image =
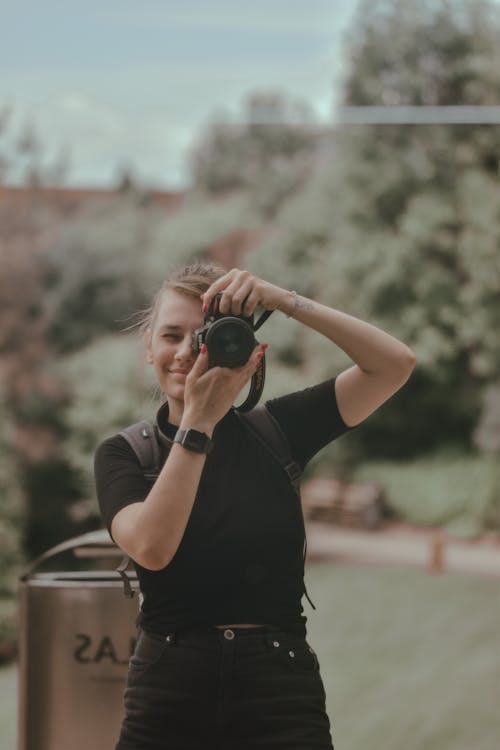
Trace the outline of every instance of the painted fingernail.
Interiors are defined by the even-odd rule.
[[[268,348],[269,346],[269,344],[268,343],[265,343],[261,344],[261,349],[264,350]]]
[[[200,352],[203,354],[205,354],[207,349],[206,350],[206,345],[203,343],[201,346]]]
[[[264,352],[260,351],[256,355],[259,360],[264,356]]]

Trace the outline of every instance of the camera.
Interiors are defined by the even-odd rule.
[[[203,343],[207,346],[209,359],[209,367],[217,366],[235,368],[243,366],[248,360],[254,348],[258,342],[254,335],[254,316],[224,314],[219,311],[221,294],[217,294],[212,300],[208,310],[205,314],[203,327],[195,330],[193,334],[193,349],[197,355]]]

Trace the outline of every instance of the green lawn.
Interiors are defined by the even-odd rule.
[[[310,568],[307,575],[308,591],[318,610],[312,612],[309,607],[309,639],[319,655],[327,696],[327,703],[336,750],[494,750],[500,749],[500,580],[452,574],[432,577],[423,571],[408,569],[352,566],[322,563]]]
[[[498,579],[449,574],[433,577],[420,570],[342,565],[329,562],[315,564],[307,569],[308,592],[318,608],[314,613],[307,604],[309,639],[319,655],[327,694],[327,702],[336,750],[498,750],[500,743],[500,588]],[[15,713],[16,683],[15,667],[0,669],[0,732],[2,750],[15,750]]]
[[[17,713],[16,709],[17,699],[17,677],[15,664],[0,669],[0,735],[1,741],[0,745],[3,750],[15,750],[16,746],[17,728]]]

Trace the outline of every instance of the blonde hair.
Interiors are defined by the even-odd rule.
[[[214,281],[226,274],[226,270],[219,264],[200,261],[195,263],[175,268],[167,276],[153,299],[151,306],[143,312],[139,321],[140,331],[144,332],[148,329],[153,329],[162,297],[169,290],[199,299],[202,294],[209,288]]]

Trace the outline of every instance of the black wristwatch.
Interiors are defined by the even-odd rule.
[[[194,429],[188,429],[186,430],[178,429],[173,440],[174,443],[179,443],[187,449],[197,453],[210,453],[214,446],[214,443],[206,434]]]

